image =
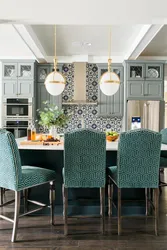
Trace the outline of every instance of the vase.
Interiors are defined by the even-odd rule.
[[[53,127],[50,127],[49,131],[49,135],[51,135],[55,140],[57,136],[57,127],[55,126],[51,126]]]

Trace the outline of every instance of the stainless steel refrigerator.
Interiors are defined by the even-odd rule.
[[[129,100],[127,104],[127,130],[135,129],[140,128],[145,128],[159,132],[160,130],[164,128],[164,124],[165,106],[165,102],[163,101],[155,101],[137,100]]]

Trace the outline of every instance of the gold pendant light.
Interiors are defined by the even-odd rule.
[[[111,56],[111,28],[110,26],[109,35],[109,52],[108,67],[108,71],[106,72],[101,76],[99,84],[100,84],[100,88],[103,93],[108,96],[111,96],[115,94],[118,90],[120,85],[120,81],[119,77],[116,73],[112,72],[111,71],[111,61],[112,63]]]
[[[45,83],[44,83],[47,90],[51,95],[55,96],[60,95],[63,91],[65,87],[66,81],[64,77],[61,73],[57,71],[57,66],[56,49],[56,24],[55,26],[55,56],[53,62],[54,60],[54,71],[48,74],[45,80]]]

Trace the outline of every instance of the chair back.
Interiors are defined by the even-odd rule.
[[[160,131],[160,132],[162,136],[162,142],[163,144],[167,144],[167,128],[165,128]]]
[[[123,188],[158,188],[159,182],[159,166],[160,162],[161,140],[161,134],[150,130],[144,129],[140,129],[138,130],[134,130],[126,132],[123,132],[120,136],[119,144],[118,149],[118,166],[117,179],[118,187]]]
[[[159,164],[163,167],[166,167],[167,165],[167,151],[162,151],[161,154],[161,164]],[[162,142],[163,144],[167,144],[167,128],[165,128],[160,131],[160,132],[162,136]]]
[[[105,174],[106,170],[106,138],[105,133],[95,131],[88,129],[81,129],[76,131],[70,132],[65,134],[64,141],[64,183],[65,187],[72,187],[76,188],[78,187],[83,188],[90,187],[88,188],[101,187],[105,187],[105,182],[106,178]]]
[[[14,137],[13,134],[5,130],[1,129],[0,132],[0,187],[1,187],[13,190],[17,190],[18,188],[19,183],[21,183],[22,174],[21,169],[21,163],[19,151]]]

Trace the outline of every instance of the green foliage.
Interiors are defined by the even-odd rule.
[[[44,111],[38,110],[39,116],[40,118],[38,123],[44,127],[50,128],[50,127],[54,126],[59,127],[63,127],[67,122],[71,116],[72,115],[66,114],[63,113],[65,112],[61,109],[60,111],[57,106],[53,105],[51,105],[48,101],[44,101],[46,102],[42,102],[47,106],[45,106]]]

